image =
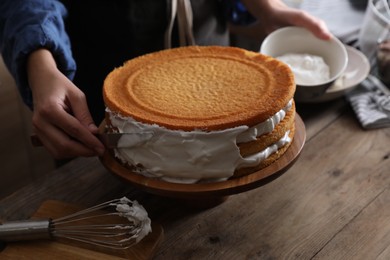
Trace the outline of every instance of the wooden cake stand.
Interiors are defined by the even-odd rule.
[[[151,178],[132,172],[118,161],[113,155],[111,151],[107,151],[100,159],[102,164],[114,175],[144,191],[158,195],[182,199],[199,199],[203,200],[218,199],[224,200],[227,196],[247,191],[264,185],[277,178],[289,169],[297,159],[304,145],[306,137],[306,133],[304,124],[300,116],[296,114],[295,122],[296,130],[292,143],[285,153],[276,161],[267,167],[248,175],[236,178],[229,179],[221,182],[205,183],[187,184],[173,183]]]

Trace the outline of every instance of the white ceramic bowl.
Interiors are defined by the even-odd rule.
[[[296,82],[297,87],[296,92],[294,97],[296,101],[308,101],[314,98],[317,98],[324,94],[329,87],[344,73],[348,63],[348,55],[345,47],[343,43],[335,37],[329,40],[321,40],[305,28],[299,27],[284,27],[273,32],[266,37],[261,46],[260,53],[273,57],[277,57],[288,53],[307,54],[314,55],[322,57],[330,69],[330,79],[315,85],[309,85]]]
[[[315,103],[331,101],[332,100],[343,97],[346,94],[354,89],[359,84],[369,75],[371,67],[369,61],[365,55],[361,52],[355,48],[350,46],[346,46],[347,51],[348,55],[348,64],[343,75],[330,86],[323,95],[312,99],[305,102],[310,103]]]

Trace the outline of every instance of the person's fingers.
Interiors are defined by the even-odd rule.
[[[327,40],[331,39],[332,36],[327,27],[324,21],[313,16],[306,12],[298,10],[292,10],[294,11],[289,11],[289,14],[285,16],[287,19],[287,23],[297,26],[303,27],[307,29],[320,39]]]
[[[37,133],[42,143],[52,156],[56,159],[64,159],[76,157],[81,156],[86,157],[97,156],[95,151],[84,146],[79,143],[79,142],[71,140],[68,136],[64,135],[64,139],[57,137],[55,143],[51,142],[53,141],[47,137],[47,134],[41,134]]]
[[[73,115],[80,121],[80,123],[90,130],[93,133],[97,133],[98,129],[94,122],[89,110],[86,99],[85,94],[80,91],[80,92],[76,93],[74,92],[70,93],[69,97],[68,97],[70,105],[71,106]]]
[[[243,3],[253,16],[257,18],[260,21],[264,28],[262,31],[264,31],[268,34],[281,27],[288,26],[298,26],[306,28],[319,38],[324,40],[328,40],[333,37],[329,31],[324,21],[319,19],[305,11],[290,7],[280,0],[258,1],[242,0]]]
[[[321,20],[318,23],[318,29],[312,31],[316,32],[318,32],[314,34],[321,39],[326,40],[328,40],[332,38],[333,37],[331,33],[329,31],[327,27],[325,22]]]
[[[102,155],[105,149],[103,145],[96,136],[94,136],[88,128],[89,127],[84,125],[76,118],[70,114],[60,110],[61,111],[53,111],[49,113],[45,116],[50,123],[63,131],[72,138],[76,140],[87,147],[94,150],[98,155]]]
[[[33,124],[42,143],[57,157],[65,157],[71,155],[77,156],[102,155],[105,149],[103,145],[93,134],[98,132],[89,111],[84,93],[79,89],[63,74],[58,70],[53,56],[48,50],[42,49],[33,52],[29,55],[27,67],[28,73],[28,80],[32,91],[34,104],[33,119]]]
[[[77,126],[78,122],[86,128],[90,133],[83,131],[82,135],[78,138],[79,140],[95,150],[99,155],[103,154],[105,149],[104,145],[92,134],[98,133],[98,129],[93,120],[88,108],[86,98],[84,94],[80,91],[78,92],[71,92],[68,97],[68,100],[71,107],[72,112],[74,116],[78,121],[73,123]],[[73,119],[68,119],[71,120]]]
[[[58,157],[58,154],[63,150],[65,157],[72,153],[77,156],[76,151],[80,151],[80,156],[91,153],[86,150],[93,150],[96,155],[102,155],[105,149],[103,145],[91,132],[88,128],[82,124],[71,114],[67,112],[73,110],[63,102],[55,99],[51,99],[36,107],[33,114],[33,124],[40,134],[40,138],[44,139],[43,144],[47,147],[49,142],[52,142],[50,151]],[[77,146],[73,150],[68,147],[72,143]],[[61,142],[58,149],[58,142]],[[84,149],[81,149],[80,146],[84,146]],[[68,134],[67,138],[64,137]]]
[[[38,136],[40,140],[47,150],[52,154],[54,158],[59,159],[69,158],[77,156],[92,156],[96,155],[96,152],[77,141],[72,139],[66,134],[61,130],[48,123],[42,121],[37,124],[37,123],[33,121],[34,125],[34,131]]]

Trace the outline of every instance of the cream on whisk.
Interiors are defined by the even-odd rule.
[[[112,203],[109,205],[115,206],[117,212],[119,216],[127,218],[128,220],[132,225],[129,226],[128,227],[129,230],[133,224],[135,231],[133,232],[127,232],[129,236],[125,240],[124,238],[123,242],[128,240],[135,239],[137,243],[143,239],[146,235],[152,232],[151,225],[151,221],[146,210],[145,210],[143,206],[136,201],[131,201],[127,197],[123,197],[117,201]]]

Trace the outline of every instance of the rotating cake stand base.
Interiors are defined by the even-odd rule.
[[[146,177],[131,171],[119,162],[109,150],[100,159],[101,162],[110,172],[124,181],[142,190],[156,195],[174,198],[186,201],[186,203],[191,203],[195,206],[207,207],[208,204],[210,207],[218,205],[224,202],[231,195],[247,191],[264,185],[280,176],[290,168],[294,164],[300,153],[304,145],[306,137],[306,133],[304,124],[300,116],[296,113],[295,124],[295,134],[290,146],[282,156],[276,161],[267,167],[253,173],[243,176],[226,180],[221,182],[188,184],[172,183],[156,179]],[[100,128],[103,131],[105,125],[104,121]]]

